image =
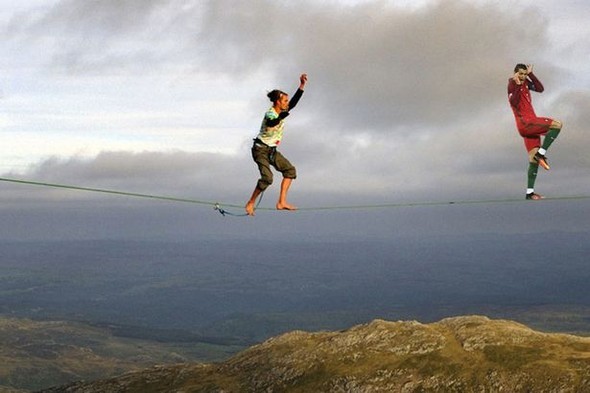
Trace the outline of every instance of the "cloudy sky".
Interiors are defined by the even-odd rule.
[[[310,79],[301,102],[288,119],[281,151],[298,167],[298,178],[291,191],[291,202],[302,207],[524,197],[527,157],[506,98],[506,85],[516,62],[532,63],[546,90],[532,97],[537,114],[563,120],[564,132],[548,152],[553,169],[538,176],[537,190],[552,197],[590,195],[590,156],[588,148],[590,116],[589,28],[590,8],[584,0],[425,0],[421,1],[351,0],[343,1],[121,0],[0,0],[0,33],[2,37],[0,63],[0,177],[244,204],[259,176],[248,151],[269,103],[265,94],[274,87],[294,93],[300,73],[306,72]],[[63,190],[52,190],[3,182],[0,200],[5,216],[36,213],[37,231],[55,231],[54,211],[83,221],[109,204],[120,218],[137,206],[148,207],[153,226],[164,216],[187,217],[169,205]],[[30,221],[2,228],[3,236],[15,238],[29,232]],[[263,206],[273,206],[278,192],[278,181],[265,195]],[[194,212],[195,219],[213,213],[203,208]]]

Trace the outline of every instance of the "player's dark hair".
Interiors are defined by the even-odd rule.
[[[287,95],[283,91],[276,89],[268,93],[267,96],[270,100],[270,101],[274,103],[280,99],[281,95]]]
[[[522,69],[525,70],[527,70],[527,66],[524,64],[520,63],[515,66],[514,71],[515,73]]]

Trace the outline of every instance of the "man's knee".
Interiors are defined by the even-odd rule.
[[[559,120],[553,120],[552,125],[551,123],[551,128],[556,129],[560,131],[562,129],[563,125],[563,123]]]
[[[269,183],[260,179],[257,183],[257,188],[261,191],[265,191],[272,183],[272,181]]]
[[[257,187],[262,191],[266,190],[273,182],[273,178],[272,173],[270,175],[266,174],[262,174],[261,178],[258,180]]]
[[[295,167],[291,167],[284,171],[283,172],[283,177],[286,178],[292,179],[296,179],[297,176],[296,169]]]

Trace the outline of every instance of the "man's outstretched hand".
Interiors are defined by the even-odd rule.
[[[303,73],[305,74],[301,74],[300,79],[300,89],[303,90],[307,81],[307,74]]]

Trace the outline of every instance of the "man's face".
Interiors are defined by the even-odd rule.
[[[288,95],[284,94],[282,95],[281,95],[278,101],[280,111],[287,111],[289,108],[289,99]]]
[[[526,69],[519,69],[516,74],[520,81],[523,82],[526,80],[527,74],[528,74]]]

